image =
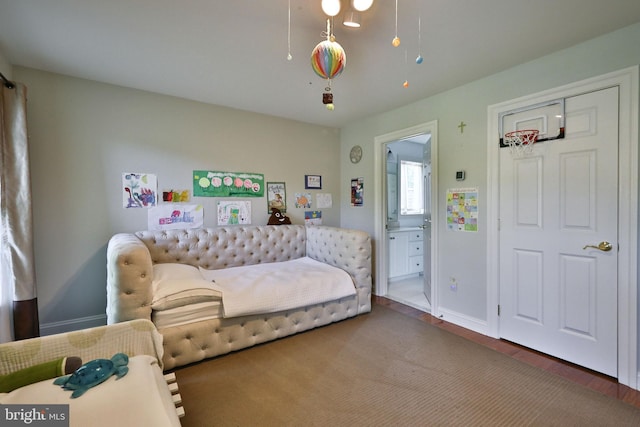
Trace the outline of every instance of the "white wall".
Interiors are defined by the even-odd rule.
[[[11,79],[13,78],[12,67],[8,60],[7,61],[0,50],[0,71],[7,79]]]
[[[115,232],[147,230],[147,211],[143,209],[123,209],[121,192],[123,172],[155,173],[158,178],[158,189],[192,189],[192,170],[214,170],[263,173],[266,181],[282,181],[286,183],[288,209],[286,214],[297,224],[304,223],[304,209],[295,209],[293,195],[304,191],[304,174],[321,174],[323,188],[310,193],[331,193],[335,199],[333,208],[322,210],[324,224],[338,226],[340,222],[339,130],[189,101],[182,99],[22,68],[14,67],[14,77],[28,86],[28,113],[34,206],[35,248],[40,318],[45,333],[104,322],[106,299],[106,243]],[[252,203],[252,224],[266,224],[268,219],[266,198],[253,198]],[[216,198],[199,198],[192,200],[205,206],[205,226],[216,226]],[[58,325],[83,319],[85,324]]]
[[[434,285],[439,289],[439,307],[473,321],[483,322],[487,319],[486,249],[487,241],[486,224],[487,158],[486,153],[487,107],[493,104],[631,66],[640,63],[640,23],[578,45],[403,107],[350,124],[341,130],[342,174],[344,178],[360,176],[365,178],[364,208],[349,207],[348,180],[342,181],[342,227],[359,226],[373,235],[375,231],[374,216],[374,204],[382,202],[374,200],[374,186],[382,178],[374,176],[374,137],[434,120],[438,120],[438,169],[440,222],[434,225],[439,230],[438,265],[439,276]],[[459,233],[446,231],[445,199],[446,189],[461,186],[455,180],[456,170],[466,170],[464,187],[479,187],[479,231],[475,233]],[[353,166],[348,159],[349,149],[356,144],[362,145],[364,152],[362,162]],[[457,277],[457,292],[449,291],[448,281],[451,276]],[[467,125],[462,134],[458,126],[462,120]]]

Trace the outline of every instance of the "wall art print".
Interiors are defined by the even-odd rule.
[[[278,209],[282,213],[286,213],[286,187],[284,182],[267,182],[267,193],[268,213],[271,214],[273,208]]]
[[[465,188],[463,189],[451,189],[447,190],[446,197],[447,202],[446,209],[446,214],[447,230],[451,231],[474,232],[478,231],[478,188]]]
[[[198,228],[203,226],[203,205],[179,204],[162,204],[148,210],[148,230],[160,230],[183,229]]]
[[[255,173],[228,172],[195,170],[193,172],[193,195],[197,197],[264,197],[264,175]]]
[[[322,177],[319,175],[305,175],[305,189],[322,189]]]
[[[360,178],[355,178],[351,180],[351,206],[359,207],[363,206],[364,187],[364,180],[361,176]]]
[[[122,173],[122,199],[124,208],[149,208],[157,205],[157,178],[155,174],[139,173]]]
[[[217,213],[217,222],[219,226],[232,225],[236,225],[240,224],[247,225],[251,224],[251,201],[219,201],[217,205],[218,206]]]
[[[320,211],[305,211],[305,224],[308,225],[322,225],[322,212]]]
[[[323,208],[331,208],[332,206],[332,197],[331,193],[319,193],[317,194],[316,195],[316,207],[320,209]]]
[[[295,196],[295,207],[298,208],[311,208],[312,199],[311,198],[311,194],[309,193],[296,193]]]

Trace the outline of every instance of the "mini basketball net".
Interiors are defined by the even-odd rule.
[[[513,157],[522,157],[531,154],[533,151],[533,144],[536,142],[539,132],[538,130],[530,129],[525,130],[518,130],[506,133],[504,136],[504,143],[508,146]]]

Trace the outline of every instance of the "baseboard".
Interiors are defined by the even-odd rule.
[[[440,307],[437,312],[438,314],[438,318],[473,331],[485,335],[489,335],[488,325],[486,320],[482,320],[464,315],[457,312],[450,311],[446,309]]]
[[[102,315],[99,315],[73,319],[63,321],[40,324],[40,335],[43,336],[57,334],[99,326],[106,325],[106,314]]]

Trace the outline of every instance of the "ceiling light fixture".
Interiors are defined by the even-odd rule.
[[[341,7],[340,1],[338,0],[322,0],[321,5],[323,12],[327,15],[333,17],[337,15],[340,11]]]
[[[353,7],[356,11],[360,11],[360,12],[368,10],[372,5],[373,4],[373,0],[353,0]]]
[[[341,4],[340,0],[321,0],[321,6],[324,13],[329,16],[334,17],[340,13],[341,8]],[[349,9],[348,14],[355,12],[362,12],[368,10],[373,5],[373,0],[349,0],[348,2],[350,6]]]
[[[360,15],[357,11],[351,10],[349,10],[344,16],[343,21],[343,25],[348,26],[346,27],[359,28],[361,25],[360,19]]]

